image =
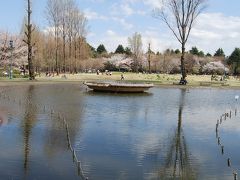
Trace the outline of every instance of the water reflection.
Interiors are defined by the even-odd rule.
[[[112,92],[96,91],[90,90],[86,92],[87,95],[96,96],[113,96],[120,97],[118,96],[125,97],[130,97],[128,96],[135,97],[139,97],[150,96],[154,95],[149,91],[150,92],[134,93],[116,93]]]
[[[191,162],[190,152],[189,152],[187,144],[182,126],[182,115],[185,101],[186,89],[181,89],[181,93],[179,102],[178,119],[177,127],[175,131],[171,141],[168,142],[170,142],[169,147],[165,161],[164,166],[162,170],[160,170],[160,179],[168,178],[173,179],[186,179],[190,180],[193,179],[197,179],[196,172]]]
[[[4,109],[0,109],[0,127],[8,123],[8,117],[7,113]]]
[[[36,120],[36,112],[37,110],[35,106],[34,95],[34,90],[35,86],[32,86],[32,85],[28,87],[27,94],[27,100],[25,106],[25,111],[23,121],[23,127],[24,145],[24,170],[25,174],[27,174],[29,166],[29,155],[31,150],[31,146],[30,141],[31,140],[32,128],[34,127]]]
[[[51,107],[53,107],[54,113],[53,115],[52,113],[48,124],[49,124],[49,128],[47,132],[45,134],[44,143],[44,147],[45,151],[49,158],[53,158],[58,155],[67,150],[67,140],[65,134],[65,129],[62,122],[59,118],[59,117],[61,113],[61,118],[65,118],[69,126],[70,133],[70,137],[71,141],[75,142],[76,137],[80,132],[81,128],[82,116],[84,108],[83,105],[83,98],[74,93],[72,96],[67,96],[66,98],[66,92],[55,92],[55,94],[51,94],[52,102]]]
[[[3,122],[0,128],[0,179],[64,179],[78,179],[76,167],[72,160],[72,153],[67,149],[66,134],[62,121],[58,119],[58,112],[68,121],[71,142],[81,163],[84,174],[92,179],[187,179],[231,179],[232,175],[226,167],[226,162],[219,153],[219,149],[214,142],[216,117],[225,110],[234,95],[239,93],[233,90],[191,89],[188,94],[185,90],[166,88],[154,88],[150,90],[150,94],[123,94],[97,93],[87,92],[77,84],[55,84],[57,85],[22,86],[9,90],[1,97],[0,118]],[[229,148],[224,152],[228,152],[235,158],[233,162],[240,162],[238,154],[239,144],[235,143],[239,138],[240,121],[233,119],[224,123],[224,131],[221,135],[224,145]],[[51,115],[52,108],[55,113]],[[236,164],[239,170],[240,165]]]

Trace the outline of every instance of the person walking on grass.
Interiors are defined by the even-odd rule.
[[[124,77],[122,73],[121,76],[121,80],[124,80]]]

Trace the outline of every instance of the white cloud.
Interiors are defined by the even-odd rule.
[[[117,3],[113,4],[111,8],[111,14],[113,15],[117,15],[122,17],[123,16],[127,17],[133,15],[145,15],[146,13],[145,11],[137,9],[133,9],[135,8],[131,7],[131,3],[124,1],[121,4]]]
[[[90,32],[86,35],[89,37],[95,37],[97,35],[95,33],[91,32]]]
[[[46,26],[44,30],[43,28],[43,33],[46,34],[54,34],[54,27],[50,27],[48,26],[47,28]]]
[[[117,34],[115,32],[111,30],[107,30],[107,35],[110,36],[115,36]]]
[[[127,37],[134,33],[135,30],[142,34],[144,49],[146,50],[148,42],[151,42],[154,51],[162,51],[168,48],[176,49],[181,47],[179,43],[164,23],[161,23],[161,26],[156,25],[156,22],[153,26],[152,22],[144,22],[144,26],[142,22],[138,22],[140,18],[136,18],[136,22],[127,17],[134,15],[146,15],[146,12],[156,7],[161,7],[161,1],[157,0],[123,0],[118,4],[114,4],[111,8],[110,16],[102,15],[89,9],[85,10],[85,12],[89,20],[106,20],[109,24],[110,29],[112,21],[123,27],[115,31],[117,32],[105,31],[105,32],[109,37],[113,38],[112,41],[116,41],[118,42],[113,44],[127,44]],[[214,53],[219,47],[224,48],[225,54],[229,55],[235,48],[240,46],[240,17],[236,16],[228,16],[221,13],[202,13],[198,18],[195,23],[190,35],[189,40],[187,43],[187,50],[189,50],[192,46],[196,46],[200,49],[206,52]],[[136,3],[140,3],[144,4],[146,8],[142,12],[141,9],[136,9]],[[122,30],[127,30],[128,34],[125,34],[118,37],[118,33],[122,33]],[[111,49],[113,43],[109,43],[107,38],[107,41]]]
[[[111,19],[121,24],[122,25],[124,29],[129,30],[133,28],[133,25],[127,22],[124,18],[114,17]]]
[[[152,50],[157,51],[163,51],[168,48],[172,48],[177,47],[179,46],[177,41],[170,36],[169,36],[165,34],[161,34],[156,31],[146,31],[142,33],[143,48],[144,52],[146,52],[148,47],[148,44],[151,43]],[[125,47],[129,46],[128,45],[128,37],[132,36],[133,33],[128,35],[122,34],[119,33],[110,29],[108,29],[104,35],[98,39],[96,39],[94,38],[90,43],[97,46],[99,44],[103,43],[109,52],[110,51],[115,51],[115,50],[119,44],[121,44]]]
[[[91,2],[96,3],[104,3],[106,1],[104,0],[90,0],[91,1]],[[89,1],[88,0],[86,1]]]
[[[162,3],[161,0],[121,0],[125,3],[133,4],[138,3],[143,3],[151,8],[161,8],[162,7]]]
[[[103,15],[101,15],[96,12],[89,9],[85,9],[84,12],[87,18],[87,19],[92,20],[108,20],[108,17]]]
[[[142,38],[144,51],[147,51],[147,47],[150,42],[151,46],[151,49],[156,52],[158,51],[162,52],[167,49],[174,49],[178,48],[179,44],[176,40],[172,35],[173,34],[167,33],[163,33],[157,30],[154,30],[150,28],[142,33]]]
[[[162,6],[162,4],[160,0],[146,0],[142,1],[145,2],[143,3],[151,7],[152,8],[161,8]]]
[[[207,53],[207,52],[214,53],[219,47],[224,48],[225,54],[229,55],[233,51],[235,47],[240,47],[240,17],[227,16],[223,14],[219,13],[204,13],[199,16],[194,25],[190,35],[189,40],[187,43],[187,50],[194,46],[196,46],[200,49]],[[162,28],[159,30],[154,27],[150,27],[143,32],[143,39],[146,43],[151,41],[153,45],[152,44],[154,51],[159,50],[161,51],[167,48],[171,48],[173,49],[180,48],[180,45],[169,29],[164,33]],[[165,26],[166,29],[166,25],[162,23],[162,26]]]
[[[218,48],[222,47],[227,55],[228,55],[233,51],[235,47],[240,47],[240,17],[227,16],[220,13],[204,13],[199,16],[191,32],[189,40],[187,44],[187,50],[194,46],[196,46],[200,49],[206,52],[214,53]],[[141,32],[143,39],[144,48],[146,51],[146,47],[149,42],[152,44],[152,49],[155,51],[162,51],[168,48],[177,49],[175,48],[180,48],[180,45],[169,29],[165,32],[154,27],[149,27],[146,31]]]
[[[122,4],[120,7],[123,12],[123,14],[126,14],[128,16],[132,15],[134,12],[134,10],[128,5],[130,4]]]
[[[207,51],[213,52],[220,47],[221,47],[225,50],[226,54],[230,54],[233,50],[234,48],[239,46],[240,44],[240,17],[227,16],[223,14],[219,13],[204,13],[199,16],[195,25],[192,31],[189,43],[198,46],[206,52],[209,52]]]

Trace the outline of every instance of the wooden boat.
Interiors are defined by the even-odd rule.
[[[95,91],[115,92],[124,93],[140,93],[146,91],[150,88],[154,87],[154,85],[152,84],[139,84],[127,83],[109,82],[84,82],[84,84],[88,86],[91,89]]]

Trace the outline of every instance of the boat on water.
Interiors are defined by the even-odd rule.
[[[139,93],[144,92],[155,86],[152,84],[140,84],[116,82],[84,82],[85,85],[89,88],[95,91],[111,92],[126,93]]]

